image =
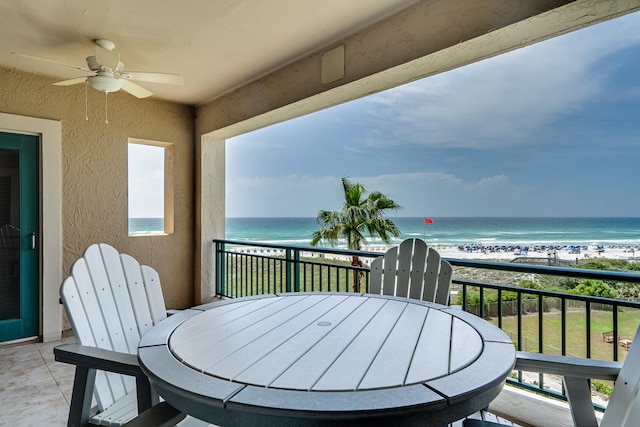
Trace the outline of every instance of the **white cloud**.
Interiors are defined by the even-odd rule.
[[[597,74],[593,69],[594,65],[608,56],[640,41],[640,32],[623,29],[638,21],[637,16],[622,23],[609,23],[547,41],[415,82],[370,97],[362,103],[374,116],[380,127],[389,130],[392,136],[385,134],[382,140],[373,131],[366,134],[370,145],[395,144],[419,144],[427,146],[460,147],[488,149],[530,143],[532,136],[545,127],[581,110],[587,102],[602,94],[607,75],[606,68],[599,66]]]
[[[513,184],[506,176],[486,177],[477,181],[465,181],[451,174],[433,173],[409,173],[405,174],[385,174],[377,176],[349,177],[352,181],[362,183],[368,191],[380,191],[404,207],[397,213],[401,216],[419,216],[423,215],[444,216],[468,216],[472,214],[482,214],[477,210],[485,210],[485,214],[502,211],[511,215],[525,215],[534,203],[526,200],[533,191],[529,188]],[[298,216],[315,217],[320,210],[340,210],[343,203],[341,177],[331,176],[314,177],[304,176],[289,176],[276,178],[245,178],[227,183],[227,217],[252,216],[269,216],[292,217]]]
[[[316,216],[320,209],[331,209],[339,204],[342,189],[339,177],[315,177],[290,175],[283,177],[246,177],[226,182],[226,195],[227,217],[241,217],[245,216],[284,217]]]

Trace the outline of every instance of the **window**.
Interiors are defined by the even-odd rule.
[[[174,148],[173,144],[161,142],[136,139],[129,139],[128,148],[128,229],[129,235],[136,236],[155,234],[172,234],[174,230],[174,220],[173,163]]]

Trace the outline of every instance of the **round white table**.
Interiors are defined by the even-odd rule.
[[[484,320],[458,309],[406,298],[342,293],[291,293],[220,301],[178,313],[159,323],[141,339],[138,354],[142,367],[161,396],[173,406],[195,417],[223,426],[384,425],[441,426],[484,408],[498,395],[515,361],[515,349],[509,338],[499,329]]]

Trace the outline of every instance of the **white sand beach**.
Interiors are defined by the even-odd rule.
[[[605,247],[603,252],[599,251],[596,246],[590,246],[586,249],[581,248],[578,254],[567,248],[548,250],[542,250],[538,251],[530,250],[524,255],[515,251],[501,251],[461,250],[457,247],[445,246],[431,246],[438,251],[443,258],[466,259],[486,260],[511,261],[516,258],[525,256],[529,258],[542,258],[546,259],[553,258],[568,261],[603,258],[629,260],[636,260],[640,261],[640,248],[630,249],[624,247]],[[388,247],[375,246],[363,249],[369,251],[382,252],[386,251]]]
[[[611,259],[630,260],[640,261],[640,248],[614,247],[603,247],[604,251],[600,250],[595,246],[588,246],[587,249],[581,248],[578,253],[567,248],[544,250],[530,250],[524,253],[512,250],[505,251],[473,250],[462,250],[457,247],[435,245],[431,246],[438,251],[443,258],[462,259],[473,259],[477,260],[509,262],[519,257],[550,259],[556,259],[574,262],[578,260],[605,258]],[[284,251],[280,249],[235,248],[231,250],[235,252],[260,255],[280,256],[284,255]],[[364,251],[381,253],[387,251],[391,246],[378,246],[365,246]],[[325,254],[326,258],[348,261],[352,258],[348,256]],[[320,255],[312,252],[303,252],[302,257],[315,257]],[[367,259],[362,259],[367,266],[374,257]]]

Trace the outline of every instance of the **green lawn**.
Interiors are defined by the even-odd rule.
[[[591,359],[613,360],[613,346],[619,343],[605,343],[601,333],[613,330],[612,312],[591,310]],[[573,310],[567,312],[566,327],[566,350],[568,356],[586,357],[586,310]],[[561,317],[559,310],[543,313],[543,331],[544,353],[553,354],[561,354],[561,340],[562,336]],[[522,350],[538,352],[539,348],[539,319],[537,314],[530,314],[522,317]],[[618,314],[618,325],[620,338],[632,340],[640,322],[640,310],[621,310]],[[502,328],[516,343],[517,339],[517,316],[504,316],[502,322]],[[618,360],[623,361],[626,356],[626,350],[618,346]],[[499,319],[493,318],[488,321],[497,325]]]

